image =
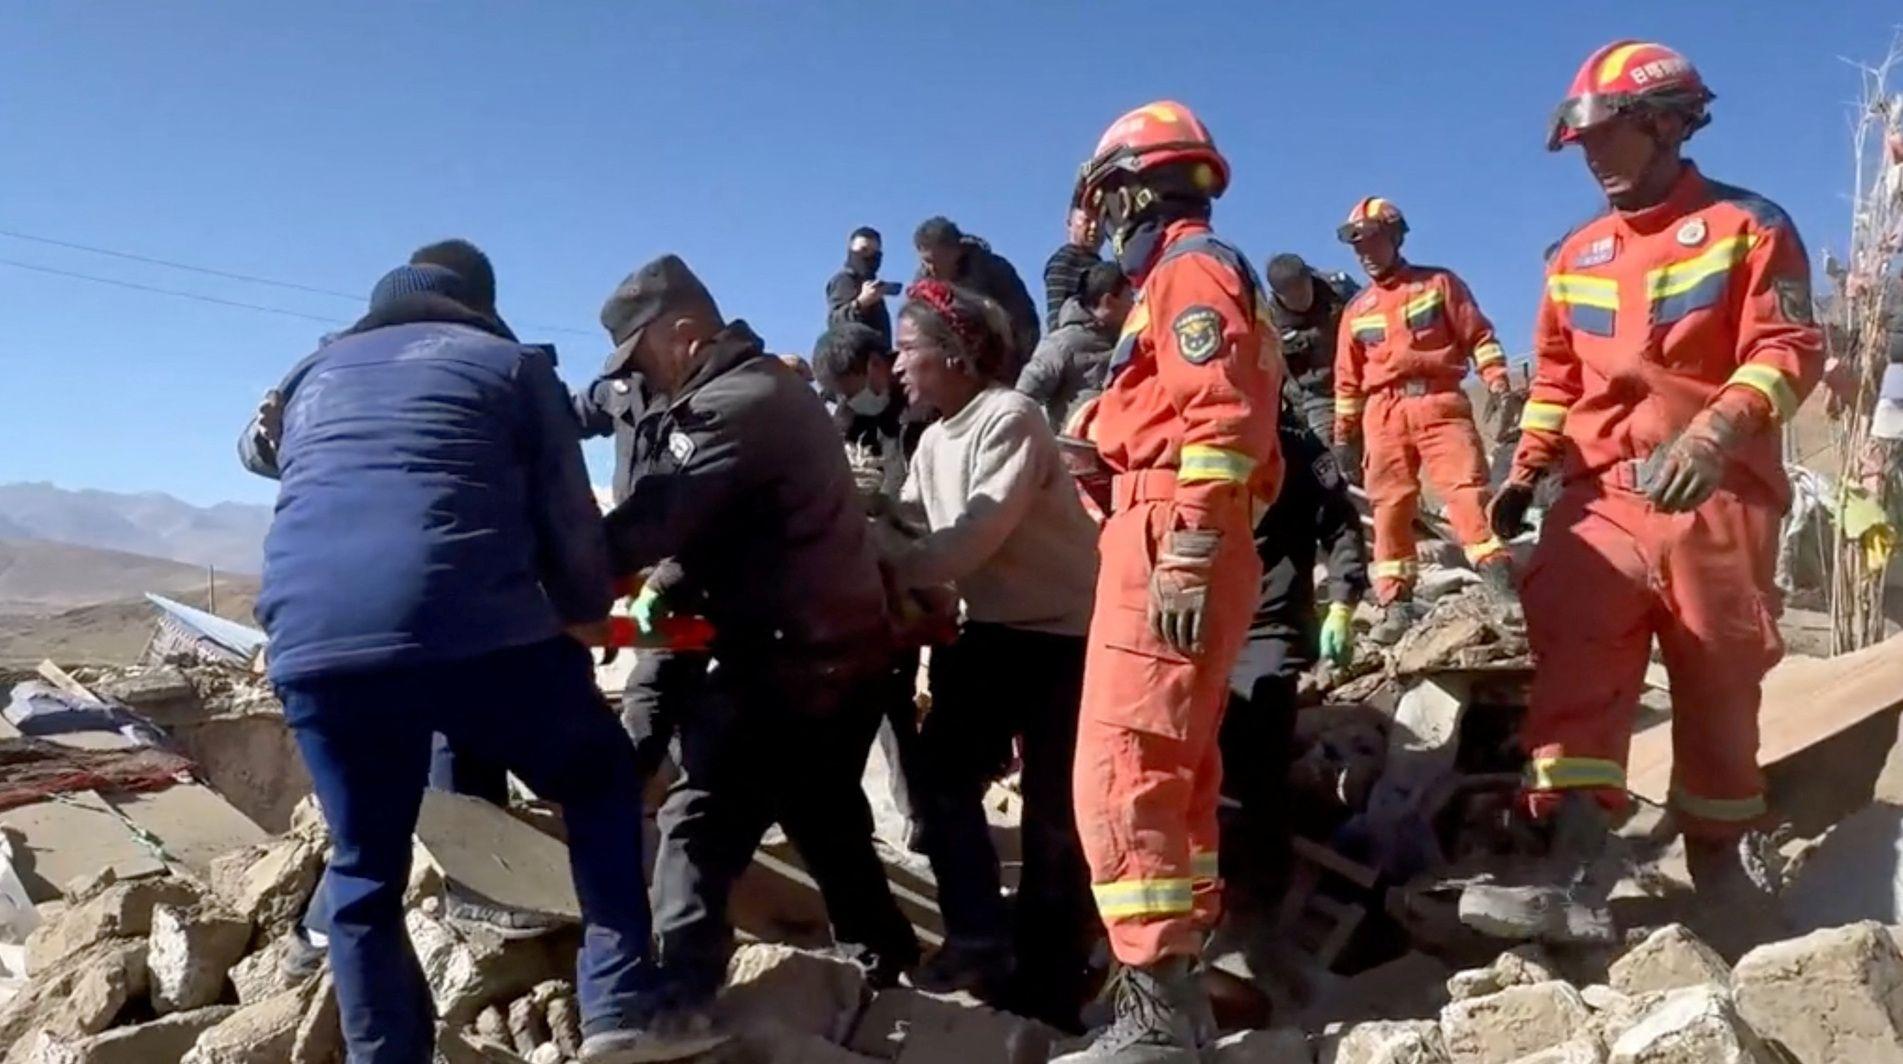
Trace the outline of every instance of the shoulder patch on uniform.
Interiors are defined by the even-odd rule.
[[[1193,305],[1178,314],[1171,324],[1179,352],[1185,360],[1193,364],[1203,364],[1213,358],[1220,348],[1223,330],[1221,313],[1206,305]]]
[[[695,451],[696,446],[692,438],[680,431],[675,431],[670,434],[667,445],[669,452],[677,463],[684,465],[691,459]]]
[[[1779,311],[1786,321],[1793,324],[1809,326],[1814,324],[1813,302],[1808,277],[1801,275],[1780,277],[1772,283],[1778,298]]]
[[[1775,203],[1759,194],[1742,188],[1707,179],[1706,183],[1714,199],[1733,205],[1751,215],[1755,221],[1766,227],[1794,228],[1788,214]]]

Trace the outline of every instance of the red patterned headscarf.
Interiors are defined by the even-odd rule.
[[[1002,342],[986,315],[984,305],[967,293],[962,293],[943,280],[924,279],[913,283],[907,290],[907,298],[930,309],[945,323],[977,365],[1002,360]]]

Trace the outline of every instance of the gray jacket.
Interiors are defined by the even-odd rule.
[[[1041,342],[1017,379],[1016,390],[1042,405],[1054,430],[1061,431],[1072,410],[1104,390],[1110,361],[1117,338],[1114,333],[1098,325],[1091,314],[1075,296],[1065,302],[1059,314],[1057,327]]]

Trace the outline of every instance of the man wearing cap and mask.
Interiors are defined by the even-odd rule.
[[[607,300],[600,318],[616,346],[606,369],[610,380],[638,373],[650,400],[633,439],[631,489],[607,519],[611,567],[626,575],[673,557],[703,596],[699,606],[714,628],[713,665],[679,720],[682,773],[659,811],[656,918],[663,967],[677,986],[683,1013],[699,1020],[722,982],[733,935],[726,918],[728,894],[771,823],[783,826],[825,896],[836,942],[888,986],[917,959],[917,940],[892,898],[872,843],[872,818],[858,783],[881,715],[877,694],[891,644],[884,589],[845,457],[822,401],[740,321],[724,322],[713,299],[682,260],[668,254],[636,270]]]

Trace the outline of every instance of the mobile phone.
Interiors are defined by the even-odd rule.
[[[880,282],[880,290],[887,296],[898,296],[904,291],[904,287],[902,283],[886,281],[888,282]]]

